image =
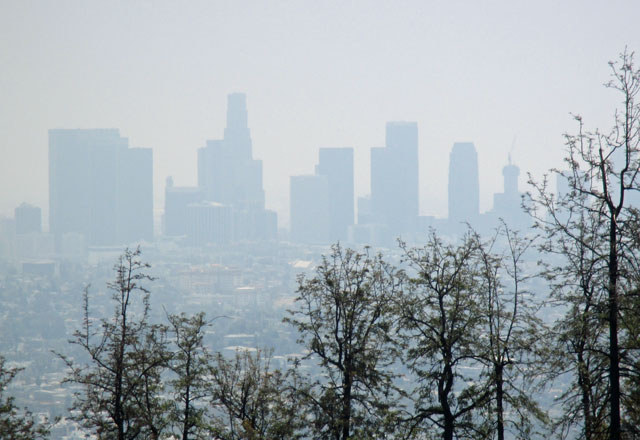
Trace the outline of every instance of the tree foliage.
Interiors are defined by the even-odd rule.
[[[210,395],[208,376],[211,365],[211,356],[204,345],[203,340],[208,323],[203,312],[189,317],[183,313],[178,315],[169,315],[170,331],[173,335],[172,346],[174,350],[169,365],[170,370],[174,373],[174,377],[168,382],[174,398],[171,404],[170,416],[174,434],[183,440],[208,438],[209,428],[206,407],[207,401]]]
[[[400,331],[406,343],[406,364],[417,378],[413,416],[410,420],[413,432],[439,430],[443,439],[474,437],[487,432],[486,420],[481,420],[475,416],[488,401],[491,391],[489,387],[481,381],[483,342],[480,337],[485,322],[481,308],[480,273],[476,258],[477,243],[473,236],[468,235],[459,246],[445,244],[432,232],[423,248],[410,248],[402,244],[411,276],[410,281],[400,301]]]
[[[543,342],[548,332],[546,327],[537,315],[540,305],[532,291],[528,289],[529,283],[534,275],[523,268],[525,255],[533,242],[533,238],[523,238],[503,224],[491,240],[482,243],[480,236],[476,236],[478,258],[477,262],[480,273],[480,307],[484,322],[482,333],[478,336],[484,338],[485,345],[481,361],[487,368],[485,379],[491,392],[486,415],[489,420],[489,432],[502,440],[509,434],[518,438],[531,438],[547,425],[548,419],[531,394],[541,386],[540,373],[546,358]],[[499,251],[500,242],[504,243],[505,250]]]
[[[611,62],[611,79],[605,86],[621,94],[622,107],[615,115],[612,128],[607,132],[585,130],[582,117],[576,116],[579,131],[574,135],[566,135],[567,153],[567,171],[553,171],[567,187],[559,199],[548,189],[548,181],[532,182],[534,189],[530,196],[538,227],[546,234],[547,241],[543,250],[560,256],[558,277],[554,276],[555,285],[567,284],[556,291],[556,297],[567,306],[566,325],[557,327],[559,338],[573,349],[567,370],[574,375],[572,390],[562,398],[570,404],[565,416],[568,424],[580,420],[585,437],[618,439],[631,434],[629,424],[623,423],[623,417],[633,417],[631,400],[621,385],[627,380],[637,384],[636,362],[638,346],[633,311],[637,312],[638,243],[638,192],[640,188],[640,105],[636,100],[640,89],[640,70],[633,65],[633,53],[624,51],[617,62]]]
[[[531,396],[536,384],[535,371],[540,362],[538,341],[544,333],[544,326],[536,316],[537,308],[531,294],[526,288],[530,275],[523,268],[522,259],[531,242],[523,240],[503,225],[492,239],[485,241],[471,230],[458,244],[446,244],[432,232],[423,248],[410,248],[403,244],[409,282],[399,302],[399,331],[405,342],[405,363],[415,375],[417,382],[412,416],[407,420],[411,431],[423,436],[437,431],[443,439],[464,438],[504,438],[508,434],[530,439],[546,421],[546,416]]]
[[[38,424],[32,414],[27,410],[22,410],[17,407],[14,402],[14,397],[6,395],[8,386],[21,369],[15,368],[8,368],[4,357],[0,356],[0,439],[23,440],[42,439],[47,438],[49,431],[47,424]]]
[[[308,358],[314,359],[321,368],[322,378],[312,381],[307,397],[313,419],[311,423],[314,438],[346,439],[351,438],[379,438],[393,431],[394,407],[397,398],[393,385],[393,375],[389,368],[395,359],[396,354],[392,339],[394,327],[393,303],[401,285],[401,278],[397,277],[394,269],[379,257],[335,246],[318,266],[314,278],[299,277],[297,307],[286,320],[298,330],[301,342],[309,351]]]
[[[220,353],[215,354],[210,376],[212,415],[212,432],[215,438],[226,440],[239,440],[294,439],[303,438],[304,428],[304,414],[300,412],[302,395],[299,391],[294,370],[282,371],[271,367],[272,356],[259,350],[255,354],[249,351],[237,351],[233,359],[227,359]]]
[[[80,347],[89,360],[84,364],[64,355],[60,355],[70,370],[65,381],[80,385],[80,391],[76,392],[71,414],[81,425],[97,434],[102,438],[121,440],[147,438],[157,439],[166,427],[162,395],[163,387],[161,375],[167,361],[165,333],[162,327],[152,325],[148,322],[149,304],[149,292],[143,283],[153,279],[145,272],[150,266],[140,260],[140,250],[131,251],[127,249],[115,266],[115,281],[108,283],[114,304],[114,314],[109,318],[102,318],[97,329],[93,324],[94,318],[90,316],[89,301],[89,288],[84,291],[84,316],[82,328],[74,333],[74,337],[70,342]]]

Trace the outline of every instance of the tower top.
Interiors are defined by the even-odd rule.
[[[514,194],[518,193],[518,185],[519,167],[511,163],[511,158],[509,154],[509,164],[503,167],[502,173],[504,178],[504,193]]]
[[[228,95],[227,100],[227,128],[232,130],[245,129],[248,127],[247,115],[246,96],[244,93],[233,93]]]

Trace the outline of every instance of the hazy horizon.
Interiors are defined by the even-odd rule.
[[[263,160],[266,207],[278,211],[280,226],[288,224],[289,176],[312,173],[321,147],[354,147],[355,196],[369,194],[369,148],[384,145],[386,122],[402,120],[418,122],[420,163],[420,214],[446,217],[449,152],[455,142],[474,142],[478,154],[481,212],[491,208],[493,193],[502,191],[502,169],[509,153],[521,170],[520,186],[523,190],[528,170],[538,176],[551,167],[560,166],[564,150],[562,133],[576,131],[570,113],[582,114],[588,127],[610,128],[617,97],[602,86],[609,76],[608,62],[626,47],[640,51],[640,33],[637,25],[640,3],[632,1],[590,2],[410,2],[189,2],[25,2],[0,0],[0,89],[3,103],[0,107],[0,216],[13,216],[13,209],[24,201],[43,208],[43,222],[48,223],[48,130],[55,128],[117,128],[131,147],[153,147],[155,211],[162,209],[165,178],[171,174],[177,187],[197,184],[197,151],[209,139],[222,138],[225,122],[227,93],[246,92],[254,158]]]

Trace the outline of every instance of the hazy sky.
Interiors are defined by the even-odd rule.
[[[196,185],[197,151],[209,139],[222,138],[228,92],[246,92],[255,158],[263,159],[267,206],[278,211],[281,225],[288,224],[289,175],[312,173],[319,147],[355,147],[356,195],[369,193],[369,147],[383,145],[386,120],[418,121],[420,148],[421,214],[447,216],[447,179],[449,151],[455,141],[473,141],[479,153],[481,212],[492,208],[492,194],[502,189],[501,169],[516,138],[513,159],[521,169],[521,189],[526,179],[525,170],[539,175],[559,162],[564,150],[562,134],[575,128],[569,112],[581,113],[589,126],[609,127],[617,96],[600,85],[608,79],[608,62],[626,47],[640,51],[640,1],[303,1],[52,1],[0,0],[0,215],[13,215],[13,208],[24,200],[42,207],[46,222],[48,202],[48,128],[119,128],[132,147],[153,147],[156,211],[163,209],[164,179],[171,174],[176,185]]]

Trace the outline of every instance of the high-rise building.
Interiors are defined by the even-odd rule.
[[[418,131],[416,122],[388,122],[386,126],[386,147],[371,148],[371,190],[372,212],[375,222],[385,225],[391,234],[396,236],[400,234],[415,231],[419,210],[418,146]]]
[[[450,222],[457,224],[464,222],[473,223],[477,221],[479,214],[479,185],[477,153],[473,143],[464,142],[466,143],[455,143],[450,154],[448,185],[448,218]]]
[[[237,209],[264,209],[264,191],[262,185],[262,161],[252,159],[252,144],[247,119],[246,98],[244,94],[236,93],[228,95],[227,120],[227,125],[224,131],[224,140],[208,140],[205,147],[198,149],[198,184],[203,189],[206,200],[230,205]]]
[[[188,204],[186,208],[187,226],[187,232],[188,240],[193,244],[225,244],[231,242],[233,237],[232,207],[214,202],[201,202]]]
[[[319,148],[319,161],[316,167],[316,174],[326,176],[328,184],[329,220],[329,240],[333,242],[346,240],[348,229],[354,222],[354,199],[353,148]]]
[[[49,178],[50,230],[56,237],[56,246],[59,250],[59,241],[65,233],[81,233],[89,246],[124,244],[134,241],[151,239],[153,235],[152,150],[148,149],[130,149],[126,138],[121,138],[117,129],[91,129],[85,130],[55,129],[49,131]]]
[[[228,94],[227,111],[227,121],[223,140],[207,140],[206,146],[198,150],[198,185],[202,193],[202,200],[219,203],[231,207],[233,212],[234,240],[259,240],[276,238],[277,220],[275,212],[265,209],[265,198],[262,183],[262,161],[252,158],[252,144],[248,122],[246,96],[240,93]]]
[[[291,241],[316,244],[324,244],[329,242],[330,221],[329,216],[329,183],[326,175],[304,175],[290,177],[290,221]]]
[[[15,230],[16,234],[40,233],[42,230],[41,209],[26,203],[23,203],[14,209],[15,221]]]
[[[372,215],[371,198],[370,196],[362,196],[357,198],[357,204],[358,209],[357,216],[357,223],[362,225],[367,224],[373,223]]]
[[[117,233],[118,243],[130,243],[142,240],[149,241],[153,240],[153,159],[152,148],[128,148],[121,151],[119,156],[118,173],[118,210],[117,214],[118,226]]]
[[[504,194],[515,195],[519,195],[518,186],[518,177],[520,173],[519,168],[515,165],[511,164],[511,160],[503,169],[503,184]]]
[[[504,192],[494,194],[493,216],[500,218],[507,223],[508,226],[515,229],[520,229],[528,227],[531,223],[531,219],[522,207],[522,196],[518,188],[518,184],[519,168],[511,163],[509,158],[509,163],[503,169],[503,174]]]
[[[180,236],[187,235],[188,231],[187,205],[198,203],[204,200],[203,195],[203,191],[198,187],[180,187],[174,186],[173,180],[170,175],[166,180],[165,193],[165,209],[163,223],[164,226],[163,231],[166,236]]]

